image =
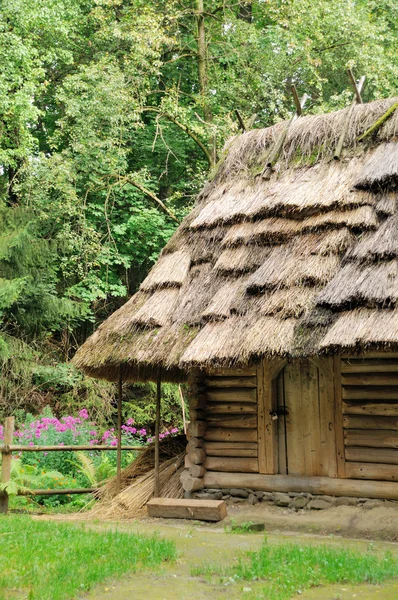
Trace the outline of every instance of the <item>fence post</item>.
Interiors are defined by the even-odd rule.
[[[7,483],[10,479],[11,475],[11,471],[12,451],[3,451],[2,454],[1,483]],[[13,441],[14,429],[14,417],[13,416],[5,418],[4,435],[4,445],[6,446],[11,445]],[[8,510],[8,496],[7,492],[0,492],[0,513],[6,514]]]

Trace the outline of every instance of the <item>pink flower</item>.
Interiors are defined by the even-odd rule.
[[[30,446],[34,446],[34,444],[31,440],[28,444]]]
[[[129,432],[133,434],[136,434],[137,433],[137,429],[133,427],[129,429]]]
[[[147,432],[146,433],[146,429],[142,428],[144,429],[140,429],[138,433],[142,436],[145,436]]]
[[[134,425],[134,420],[133,418],[129,418],[128,420],[127,418],[126,425],[131,426],[133,423]]]
[[[87,409],[83,409],[77,414],[79,414],[79,418],[80,417],[83,419],[88,419],[89,417]]]
[[[96,436],[96,431],[94,430],[92,430],[89,432],[90,436]]]
[[[178,433],[179,429],[175,427],[176,428],[172,428],[171,431],[172,434],[177,433]]]
[[[113,439],[112,440],[110,444],[112,446],[116,446],[117,444],[117,439],[115,438]]]

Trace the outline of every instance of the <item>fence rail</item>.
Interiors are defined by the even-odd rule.
[[[47,452],[92,451],[116,451],[118,446],[96,445],[72,445],[56,446],[52,445],[44,446],[25,446],[12,443],[14,434],[14,417],[9,417],[5,419],[4,432],[4,444],[0,446],[0,451],[2,456],[1,477],[1,484],[8,483],[11,478],[11,464],[13,452]],[[75,488],[67,489],[46,489],[22,490],[17,494],[25,496],[30,495],[39,496],[82,494],[95,492],[99,488]],[[0,491],[0,513],[4,514],[8,512],[8,495],[6,491]],[[120,450],[129,451],[143,451],[146,446],[122,446]]]

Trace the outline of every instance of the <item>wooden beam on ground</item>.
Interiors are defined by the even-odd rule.
[[[232,488],[248,488],[254,490],[273,492],[308,492],[314,494],[321,494],[337,496],[361,497],[398,500],[398,482],[386,481],[372,481],[323,477],[314,477],[279,475],[271,475],[248,473],[230,473],[207,471],[204,477],[204,487],[221,489]]]
[[[208,500],[201,500],[162,498],[153,498],[147,504],[147,508],[149,517],[173,518],[189,519],[209,521],[222,521],[227,515],[227,508],[224,501]]]

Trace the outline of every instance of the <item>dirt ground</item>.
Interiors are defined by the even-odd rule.
[[[190,567],[208,562],[229,564],[242,552],[259,548],[263,540],[264,533],[253,533],[239,534],[226,532],[225,525],[233,519],[235,523],[253,522],[265,524],[269,543],[277,544],[287,540],[309,544],[329,543],[338,546],[342,545],[367,550],[370,541],[375,552],[387,549],[398,555],[398,509],[387,505],[367,510],[356,507],[335,507],[317,512],[313,511],[294,512],[290,510],[273,507],[239,505],[229,507],[227,519],[223,523],[209,524],[189,521],[158,519],[144,519],[114,523],[90,522],[90,528],[116,528],[121,530],[151,533],[158,530],[159,534],[175,541],[179,557],[175,564],[162,566],[159,572],[141,573],[129,575],[120,580],[106,582],[78,600],[224,600],[250,599],[258,597],[262,583],[243,584],[239,582],[228,585],[209,583],[202,578],[190,576]],[[319,600],[346,600],[355,598],[362,600],[398,600],[398,581],[381,586],[351,586],[339,585],[309,590],[294,599]]]

